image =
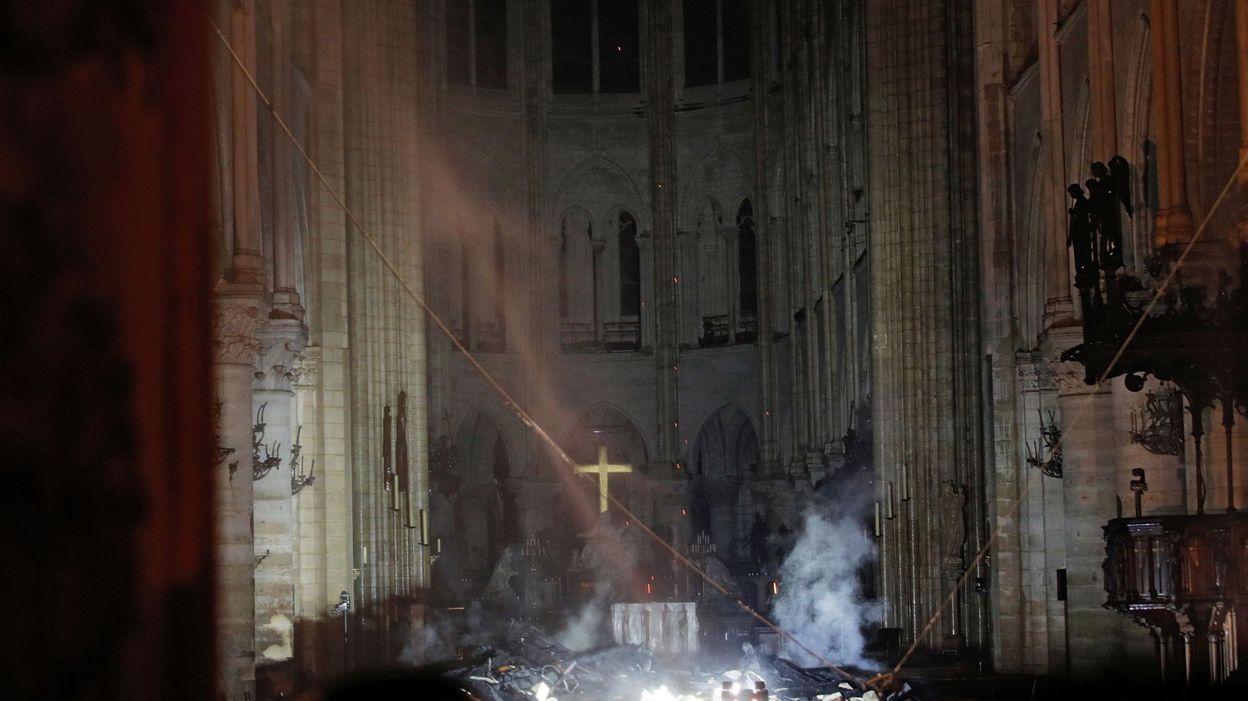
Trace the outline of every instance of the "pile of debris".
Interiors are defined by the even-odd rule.
[[[704,701],[918,701],[909,684],[891,683],[885,693],[866,688],[825,668],[804,668],[788,660],[758,654],[747,644],[739,669],[708,670],[693,659],[660,659],[643,646],[613,645],[576,653],[551,640],[532,627],[502,645],[468,651],[461,659],[435,665],[444,676],[458,681],[484,701]]]

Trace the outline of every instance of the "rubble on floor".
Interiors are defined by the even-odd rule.
[[[437,665],[445,676],[462,682],[484,701],[736,701],[918,701],[909,684],[893,683],[884,694],[863,687],[825,668],[805,668],[787,660],[757,653],[747,645],[740,669],[709,669],[691,657],[666,659],[657,657],[643,646],[613,645],[576,653],[549,639],[535,629],[530,629],[501,646],[471,650],[463,659]]]

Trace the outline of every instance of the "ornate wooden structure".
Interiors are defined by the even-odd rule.
[[[1116,518],[1104,527],[1106,542],[1105,585],[1108,596],[1106,607],[1127,615],[1151,630],[1157,642],[1158,657],[1167,680],[1195,683],[1223,681],[1230,671],[1248,664],[1248,621],[1239,621],[1248,608],[1248,513]]]
[[[1131,204],[1117,194],[1128,191],[1129,166],[1117,156],[1111,169],[1094,163],[1090,200],[1073,184],[1069,244],[1076,249],[1075,286],[1080,290],[1084,342],[1064,352],[1061,358],[1083,363],[1088,384],[1123,375],[1127,389],[1140,392],[1148,375],[1173,383],[1189,414],[1195,475],[1195,514],[1143,517],[1139,497],[1147,488],[1142,469],[1134,469],[1135,517],[1113,519],[1104,527],[1107,558],[1103,561],[1107,606],[1150,628],[1157,642],[1158,661],[1167,680],[1196,684],[1221,682],[1234,670],[1248,665],[1248,623],[1237,620],[1248,612],[1248,514],[1238,513],[1234,499],[1235,469],[1232,434],[1236,414],[1248,408],[1248,284],[1248,247],[1241,247],[1238,258],[1215,264],[1187,262],[1183,270],[1169,271],[1178,262],[1175,247],[1164,248],[1147,265],[1153,284],[1121,272],[1123,262],[1118,252],[1122,207],[1129,213]],[[1206,477],[1202,442],[1207,408],[1220,412],[1224,430],[1226,513],[1206,513]]]

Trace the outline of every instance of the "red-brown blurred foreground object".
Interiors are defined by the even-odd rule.
[[[5,698],[142,699],[205,699],[213,697],[211,491],[208,477],[209,435],[207,240],[205,41],[202,3],[190,0],[159,3],[134,0],[0,0],[0,248],[0,292],[4,299],[4,334],[0,342],[0,558],[0,596],[6,603],[0,642],[5,658]]]

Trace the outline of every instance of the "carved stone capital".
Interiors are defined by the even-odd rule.
[[[319,379],[321,368],[321,349],[315,345],[305,348],[295,361],[292,371],[294,378],[290,381],[295,388],[305,388],[315,386]]]
[[[1051,329],[1045,334],[1040,355],[1047,360],[1049,375],[1059,397],[1087,395],[1109,392],[1109,384],[1104,382],[1091,386],[1085,382],[1086,373],[1084,365],[1080,363],[1060,360],[1062,353],[1082,342],[1082,332],[1080,328],[1071,326]]]
[[[214,362],[220,364],[233,364],[254,365],[264,349],[257,338],[257,333],[265,321],[259,305],[237,300],[219,300],[214,306],[214,333],[213,340]]]
[[[1049,363],[1041,353],[1033,351],[1023,351],[1015,354],[1016,368],[1019,389],[1023,392],[1051,392],[1055,390],[1055,380],[1053,370]]]
[[[261,352],[257,360],[256,379],[260,388],[289,391],[293,385],[299,381],[300,365],[304,355],[305,343],[301,324],[284,320],[272,320],[257,332]]]
[[[1103,393],[1109,391],[1105,383],[1090,385],[1085,382],[1085,368],[1081,363],[1061,361],[1049,363],[1055,387],[1059,397],[1063,397]]]

